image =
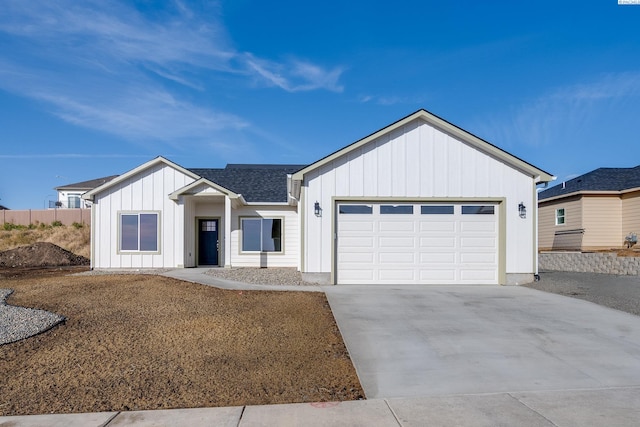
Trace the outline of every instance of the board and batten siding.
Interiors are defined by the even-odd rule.
[[[624,236],[622,233],[622,202],[619,195],[590,195],[582,197],[583,226],[585,230],[582,246],[583,250],[611,248],[624,246]]]
[[[231,267],[298,267],[300,242],[299,237],[299,221],[296,208],[291,206],[248,206],[232,210],[231,229]],[[272,252],[250,253],[241,253],[241,246],[242,238],[240,224],[241,218],[258,218],[279,218],[283,220],[282,227],[282,245],[283,251],[279,253]]]
[[[480,199],[506,198],[506,273],[533,273],[535,269],[534,262],[534,211],[536,204],[535,184],[533,178],[517,170],[421,120],[416,120],[376,139],[365,145],[307,174],[304,183],[304,252],[302,271],[310,273],[331,273],[332,260],[334,201],[341,198],[357,198],[377,200],[400,198],[417,201],[450,198]],[[528,215],[524,220],[518,216],[518,205],[522,201],[528,209]],[[314,213],[314,204],[317,200],[321,205],[322,215],[317,218]]]
[[[169,199],[168,194],[192,182],[192,178],[165,164],[156,164],[96,195],[92,209],[96,226],[93,231],[93,268],[146,268],[175,267],[184,265],[184,244],[183,240],[184,226],[184,214],[183,205]],[[119,253],[119,212],[139,212],[142,211],[160,211],[159,253]]]
[[[640,190],[628,193],[622,195],[622,230],[623,238],[630,233],[635,233],[640,236]]]
[[[583,232],[582,205],[581,196],[575,196],[554,201],[541,201],[538,210],[539,216],[538,227],[539,243],[538,245],[540,250],[578,250],[582,248]],[[555,225],[557,209],[565,209],[565,223],[560,225]]]

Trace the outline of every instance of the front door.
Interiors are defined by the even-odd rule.
[[[216,219],[199,219],[198,223],[199,236],[198,265],[218,265],[218,228],[219,221]]]

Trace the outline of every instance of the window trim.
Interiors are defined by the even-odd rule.
[[[555,224],[556,226],[565,225],[566,223],[566,209],[564,208],[556,208],[555,211],[555,217],[554,215],[555,220]],[[560,211],[562,211],[562,215],[558,215]],[[561,222],[559,221],[561,218]]]
[[[239,219],[239,228],[238,251],[240,255],[270,254],[281,255],[285,253],[285,230],[284,232],[285,218],[282,216],[270,216],[266,217],[262,216],[241,216]],[[260,234],[261,238],[261,247],[262,249],[262,231],[263,233],[262,225],[264,220],[280,220],[280,251],[269,251],[259,250],[255,251],[249,250],[244,250],[244,236],[243,221],[245,220],[261,220],[261,230]]]
[[[117,250],[118,254],[161,254],[161,211],[156,211],[140,210],[138,211],[118,211],[117,220],[117,228],[118,232]],[[140,250],[140,230],[139,226],[141,213],[143,215],[156,215],[156,250]],[[134,215],[138,217],[138,249],[133,250],[127,249],[122,249],[122,216],[132,216]]]

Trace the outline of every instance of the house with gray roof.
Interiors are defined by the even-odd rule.
[[[82,194],[110,181],[119,175],[113,175],[111,176],[105,177],[59,186],[54,188],[57,192],[57,200],[49,203],[49,208],[86,208],[90,207],[87,201],[81,199]]]
[[[516,284],[531,281],[537,272],[536,186],[554,179],[550,174],[456,126],[422,109],[310,164],[230,164],[223,168],[187,168],[159,156],[85,193],[82,198],[92,204],[91,265],[94,269],[220,267],[294,267],[307,279],[326,284]]]
[[[539,250],[598,250],[624,247],[633,234],[640,233],[640,166],[625,168],[599,168],[565,182],[560,183],[539,193]]]

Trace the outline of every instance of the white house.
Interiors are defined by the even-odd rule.
[[[530,282],[537,271],[537,185],[553,180],[553,176],[422,109],[310,165],[228,165],[223,169],[187,169],[160,156],[82,195],[92,202],[92,268],[144,268],[212,266],[295,267],[306,276],[325,283],[460,284],[513,284]]]
[[[117,177],[117,175],[111,176],[59,186],[54,188],[57,192],[57,200],[54,202],[49,201],[49,208],[90,208],[90,203],[86,200],[81,199],[82,194],[99,186]]]

